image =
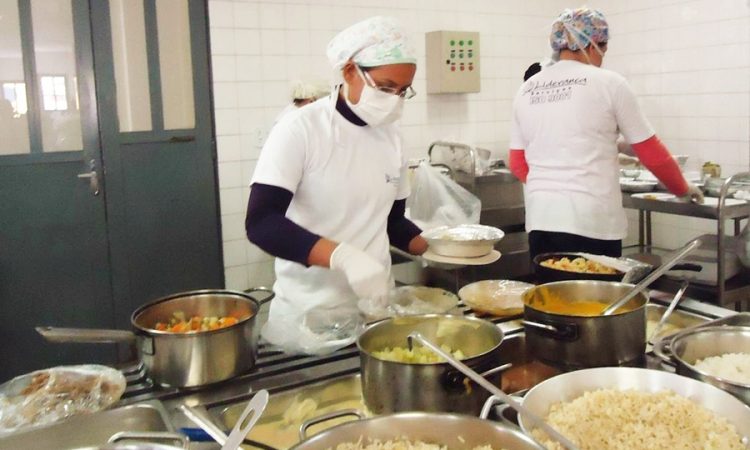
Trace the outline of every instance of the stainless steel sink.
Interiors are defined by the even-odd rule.
[[[116,433],[123,431],[175,431],[169,420],[167,413],[160,401],[151,401],[85,415],[79,415],[45,427],[30,429],[0,439],[0,450],[65,450],[106,444],[108,439]]]

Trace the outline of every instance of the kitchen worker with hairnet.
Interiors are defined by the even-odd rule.
[[[327,47],[328,60],[343,79],[330,95],[283,117],[273,128],[263,148],[252,179],[246,221],[246,231],[250,241],[277,258],[275,264],[276,282],[274,286],[276,297],[271,303],[268,321],[261,332],[266,340],[287,350],[308,353],[324,353],[353,342],[362,324],[361,311],[382,310],[391,286],[389,244],[415,254],[422,254],[428,247],[418,227],[404,217],[405,200],[409,193],[406,163],[396,122],[400,118],[405,101],[415,95],[412,85],[416,69],[416,56],[404,32],[392,18],[374,17],[351,26],[334,37]]]
[[[293,80],[291,83],[291,103],[284,108],[274,120],[274,124],[280,121],[282,117],[295,110],[304,106],[312,103],[318,99],[323,97],[329,95],[330,91],[329,87],[321,82],[317,82],[301,80]]]
[[[608,47],[609,27],[601,12],[586,8],[565,11],[554,21],[550,38],[555,62],[523,83],[514,100],[510,142],[509,163],[511,171],[525,184],[526,228],[528,232],[531,257],[548,252],[580,251],[620,257],[622,240],[627,234],[627,222],[620,193],[617,138],[621,134],[643,164],[674,194],[687,200],[703,201],[699,189],[685,180],[677,164],[642,113],[632,89],[621,75],[600,67]]]

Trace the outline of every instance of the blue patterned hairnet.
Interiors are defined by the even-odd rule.
[[[332,66],[336,69],[341,69],[350,58],[358,65],[364,67],[372,67],[393,64],[407,63],[416,64],[416,55],[405,34],[394,18],[377,16],[357,23],[340,32],[329,43],[327,49],[327,56]]]
[[[608,24],[603,14],[596,10],[583,7],[573,10],[567,9],[552,23],[552,31],[550,37],[550,42],[551,46],[554,51],[559,51],[563,49],[568,49],[574,51],[584,48],[591,42],[600,43],[607,42],[609,38]]]

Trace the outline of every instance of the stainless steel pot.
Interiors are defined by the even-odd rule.
[[[450,448],[472,448],[489,445],[494,449],[519,450],[544,450],[541,446],[519,431],[508,428],[498,423],[464,415],[411,412],[383,416],[341,424],[313,436],[292,447],[291,450],[322,450],[336,448],[341,443],[356,442],[362,438],[365,446],[369,439],[377,439],[381,441],[400,439],[436,444]]]
[[[499,366],[499,346],[503,339],[503,332],[491,322],[471,317],[444,315],[422,315],[390,318],[372,325],[358,338],[357,344],[360,350],[361,376],[363,396],[366,406],[373,412],[377,414],[407,411],[459,412],[477,415],[489,394],[483,389],[470,383],[464,375],[454,369],[447,363],[415,364],[386,361],[374,357],[372,353],[386,348],[407,347],[407,336],[415,330],[439,345],[447,345],[453,351],[460,350],[469,357],[462,361],[484,376],[499,387],[503,366]]]
[[[594,301],[611,302],[616,300],[633,288],[632,284],[586,280],[575,280],[550,283],[537,286],[526,291],[524,295],[524,322],[527,342],[532,353],[543,361],[560,367],[579,368],[620,365],[636,361],[644,357],[646,342],[646,320],[645,307],[649,297],[640,292],[626,306],[629,311],[608,316],[580,316],[547,312],[544,308],[544,302],[552,296],[572,305],[581,301]]]
[[[114,435],[109,439],[107,444],[100,446],[78,448],[74,450],[185,450],[189,448],[189,442],[187,438],[180,434],[168,432],[121,432]],[[162,444],[152,441],[179,442],[181,446],[175,446],[166,444]]]
[[[679,333],[670,339],[664,339],[654,344],[654,352],[665,361],[676,365],[677,373],[708,383],[728,392],[750,406],[750,385],[732,381],[709,374],[695,367],[697,361],[713,356],[718,356],[729,353],[750,352],[750,327],[724,326],[722,327],[712,327],[698,328]]]
[[[580,370],[559,375],[544,381],[533,388],[524,396],[522,405],[545,418],[548,414],[551,406],[557,403],[571,401],[589,391],[600,389],[610,389],[623,390],[632,389],[644,392],[657,392],[668,390],[687,398],[724,418],[734,425],[739,433],[744,436],[746,446],[750,435],[750,408],[727,393],[706,383],[672,373],[650,369],[623,367],[606,367]],[[528,434],[532,431],[528,421],[520,417],[521,428]]]
[[[202,290],[174,294],[139,307],[132,315],[131,320],[135,332],[120,330],[95,330],[40,327],[36,330],[51,342],[106,342],[135,341],[140,356],[150,377],[159,385],[177,387],[193,387],[226,380],[249,370],[255,365],[259,332],[255,318],[262,302],[270,301],[274,294],[266,288],[255,288],[246,292],[265,292],[271,294],[260,302],[247,293],[224,290]],[[225,316],[232,315],[243,318],[239,322],[228,327],[215,330],[184,333],[173,333],[153,329],[157,322],[167,322],[177,310],[189,317],[194,315],[205,316]]]

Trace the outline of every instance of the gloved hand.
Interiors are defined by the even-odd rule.
[[[696,186],[692,183],[688,182],[688,189],[687,193],[680,198],[689,202],[691,201],[695,203],[702,204],[704,201],[704,196],[702,191]]]
[[[331,269],[343,272],[349,284],[359,299],[387,300],[387,296],[389,288],[389,276],[384,266],[365,252],[345,243],[340,243],[334,250],[331,255],[329,264]]]
[[[627,155],[620,153],[618,155],[618,161],[619,165],[624,166],[636,165],[640,164],[640,160],[638,158]]]

